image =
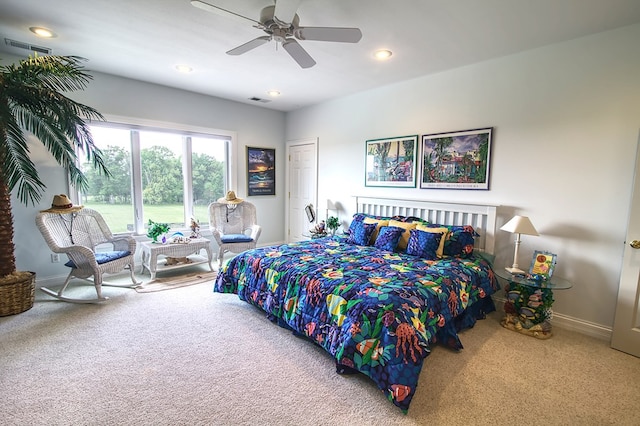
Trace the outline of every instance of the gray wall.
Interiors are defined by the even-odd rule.
[[[640,24],[376,89],[293,112],[287,115],[287,140],[319,137],[319,200],[330,199],[352,207],[354,194],[384,195],[431,200],[466,201],[500,205],[499,227],[516,213],[529,216],[541,235],[537,237],[523,236],[519,263],[528,267],[534,249],[547,250],[558,254],[557,274],[574,282],[573,289],[554,292],[556,321],[563,320],[568,326],[610,329],[613,323],[640,124]],[[491,126],[494,130],[489,191],[417,189],[408,188],[394,189],[364,187],[364,143],[369,139],[470,129]],[[514,247],[512,234],[498,230],[496,268],[512,264]],[[342,212],[346,218],[353,212]]]

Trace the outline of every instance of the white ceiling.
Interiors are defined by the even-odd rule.
[[[345,95],[522,51],[640,22],[640,0],[302,0],[298,10],[301,26],[359,27],[364,35],[358,44],[306,41],[299,42],[318,64],[308,69],[301,69],[286,52],[273,41],[240,56],[228,56],[225,52],[265,33],[246,23],[193,7],[187,0],[3,0],[0,4],[0,51],[25,56],[31,52],[5,45],[6,38],[52,49],[52,54],[81,56],[88,59],[87,69],[183,89],[282,111],[289,111]],[[205,0],[258,21],[262,7],[273,4],[273,0]],[[33,26],[43,26],[55,31],[57,38],[39,39],[27,29]],[[393,56],[383,63],[372,58],[373,51],[381,48],[393,50]],[[187,64],[195,70],[190,74],[180,74],[175,69],[176,64]],[[267,90],[280,90],[281,97],[270,99]],[[250,101],[253,96],[270,102]]]

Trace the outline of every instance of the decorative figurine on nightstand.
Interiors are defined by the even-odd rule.
[[[323,237],[327,235],[326,230],[326,225],[324,221],[321,221],[321,222],[317,224],[312,228],[310,229],[310,233],[312,238],[319,238]]]
[[[200,228],[199,223],[196,219],[192,217],[190,226],[191,232],[190,238],[194,239],[199,238],[200,238]]]

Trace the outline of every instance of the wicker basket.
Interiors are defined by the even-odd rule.
[[[6,284],[1,282],[0,283],[0,316],[5,316],[17,314],[28,310],[33,307],[35,294],[35,281],[36,275],[34,272],[30,272],[31,275],[27,276],[23,280]]]

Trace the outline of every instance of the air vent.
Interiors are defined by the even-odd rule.
[[[31,51],[47,55],[51,54],[51,49],[46,47],[38,46],[33,45],[25,42],[22,42],[5,38],[5,43],[9,46],[17,48]]]
[[[248,99],[256,102],[267,103],[271,102],[271,100],[259,98],[260,97],[252,97]]]

